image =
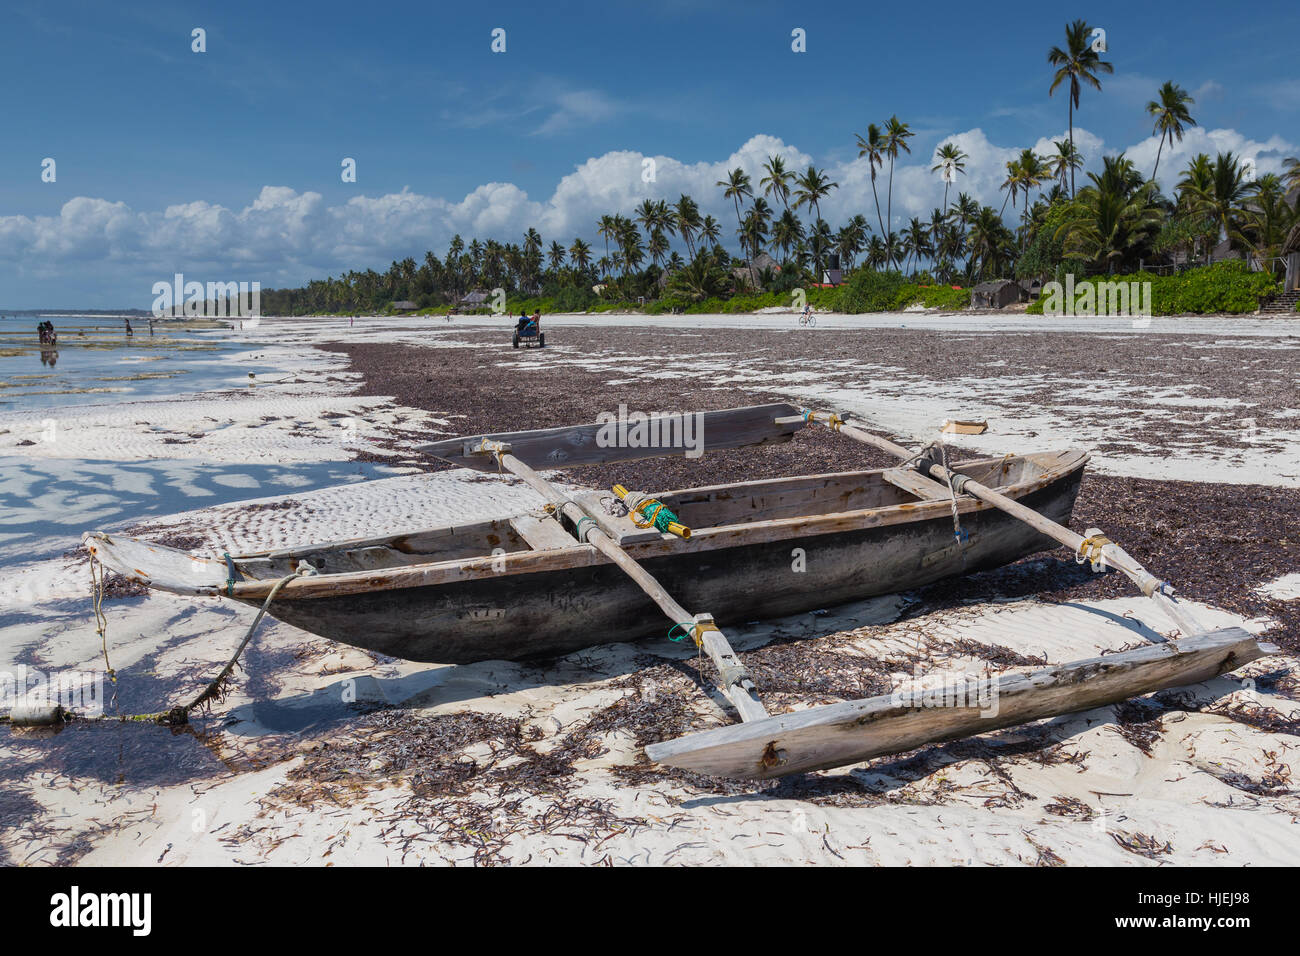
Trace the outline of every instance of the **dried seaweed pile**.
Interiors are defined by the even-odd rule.
[[[269,806],[317,806],[321,800],[344,806],[364,799],[372,792],[400,783],[406,792],[394,809],[382,817],[386,834],[400,841],[404,855],[421,842],[471,850],[475,864],[507,862],[503,852],[514,839],[545,834],[573,840],[595,849],[608,837],[646,825],[644,820],[620,816],[609,801],[581,795],[580,764],[608,754],[607,737],[621,733],[637,744],[698,728],[699,720],[689,709],[684,676],[665,664],[612,683],[627,694],[550,739],[527,715],[514,717],[472,712],[427,717],[404,711],[381,711],[371,716],[345,740],[318,744],[288,775],[288,783],[268,795]],[[509,862],[528,862],[512,856]]]

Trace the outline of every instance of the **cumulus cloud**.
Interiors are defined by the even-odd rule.
[[[536,200],[512,182],[487,182],[458,200],[410,192],[355,197],[342,204],[328,206],[320,193],[268,185],[243,208],[233,209],[199,199],[158,210],[139,210],[103,198],[77,197],[66,202],[55,216],[0,216],[0,265],[17,274],[29,289],[57,289],[31,296],[33,305],[65,300],[59,289],[79,289],[78,298],[113,296],[112,304],[148,305],[152,283],[180,271],[204,281],[260,281],[264,288],[289,285],[355,268],[383,268],[388,262],[431,249],[441,256],[453,234],[518,242],[527,228],[536,226],[547,241],[580,236],[599,245],[596,221],[606,213],[631,214],[642,199],[690,195],[721,223],[727,243],[734,247],[735,211],[716,183],[737,165],[749,174],[756,193],[761,193],[762,164],[772,155],[783,155],[789,168],[798,172],[816,160],[810,155],[775,136],[760,133],[720,160],[687,163],[670,156],[620,150],[587,159],[559,181],[549,197]],[[1229,151],[1255,160],[1260,173],[1280,170],[1282,157],[1297,154],[1296,146],[1279,136],[1258,142],[1233,130],[1193,128],[1161,156],[1160,178],[1167,191],[1193,154]],[[936,145],[951,141],[967,154],[966,171],[953,185],[950,193],[968,192],[982,203],[1001,207],[1005,164],[1027,144],[996,144],[978,127],[937,138]],[[943,181],[931,169],[935,162],[933,149],[902,156],[894,173],[892,229],[899,230],[912,215],[924,218],[943,201]],[[856,157],[822,167],[839,186],[821,205],[822,215],[835,226],[861,212],[878,232],[868,160]],[[1085,128],[1075,127],[1075,141],[1093,168],[1104,152],[1119,152]],[[1126,147],[1127,155],[1145,172],[1153,166],[1158,140],[1153,136]],[[887,203],[888,165],[876,177],[882,215]],[[1048,154],[1065,130],[1031,144],[1040,153]]]

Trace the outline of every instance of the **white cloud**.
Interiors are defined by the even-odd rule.
[[[613,116],[617,112],[615,103],[598,90],[583,90],[562,93],[557,96],[556,108],[534,133],[544,135],[560,132],[579,126],[600,122]]]
[[[206,281],[260,281],[264,288],[301,284],[310,278],[373,267],[432,249],[441,257],[452,234],[518,243],[529,226],[537,227],[546,241],[582,236],[601,248],[595,223],[605,213],[631,214],[643,198],[675,199],[686,192],[720,221],[727,244],[734,246],[735,211],[716,183],[737,165],[747,171],[758,194],[763,162],[771,155],[783,155],[790,170],[804,170],[815,158],[778,138],[760,133],[719,161],[687,163],[672,157],[622,150],[589,158],[561,179],[549,197],[537,201],[513,183],[487,182],[457,201],[409,191],[357,198],[329,207],[320,193],[268,185],[241,210],[198,200],[150,212],[100,198],[74,197],[53,216],[0,216],[0,264],[33,289],[78,289],[77,302],[92,294],[102,304],[149,304],[151,284],[180,270]],[[1233,130],[1193,128],[1161,156],[1160,179],[1170,189],[1192,154],[1229,151],[1255,159],[1260,173],[1279,170],[1282,157],[1296,154],[1297,147],[1278,136],[1257,142]],[[998,145],[977,128],[938,138],[937,143],[953,142],[969,156],[950,193],[967,192],[985,204],[1001,207],[1005,164],[1027,144]],[[893,228],[898,231],[912,215],[924,218],[943,201],[943,184],[931,153],[901,156],[893,184]],[[840,185],[821,205],[822,215],[834,226],[860,212],[878,229],[867,159],[855,158],[827,165],[826,174]],[[1094,168],[1107,144],[1085,128],[1075,127],[1075,141]],[[1127,148],[1127,155],[1145,172],[1154,164],[1157,139],[1149,137]],[[26,296],[31,304],[69,303],[62,291]],[[887,203],[888,165],[876,174],[882,213]],[[1031,144],[1040,153],[1048,153],[1065,130]],[[644,160],[653,159],[654,181],[643,181]]]

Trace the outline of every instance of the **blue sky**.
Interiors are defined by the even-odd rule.
[[[927,170],[933,148],[953,137],[972,155],[972,170],[957,184],[995,207],[1004,155],[1064,135],[1065,95],[1048,96],[1047,51],[1074,16],[1104,28],[1115,72],[1100,94],[1087,89],[1076,122],[1088,160],[1125,149],[1149,169],[1155,145],[1143,106],[1167,78],[1194,92],[1199,129],[1185,150],[1238,149],[1267,171],[1300,144],[1300,78],[1283,37],[1300,36],[1300,4],[1260,3],[1244,16],[1221,4],[1088,3],[1046,12],[1043,5],[671,2],[614,4],[436,4],[426,3],[94,3],[10,8],[0,43],[5,146],[0,153],[0,306],[148,307],[152,282],[182,270],[199,279],[261,281],[266,288],[433,250],[442,255],[451,232],[516,241],[529,224],[568,244],[576,234],[593,241],[597,212],[627,211],[644,197],[691,193],[727,227],[729,206],[711,186],[716,167],[757,164],[771,150],[830,169],[843,188],[822,210],[833,225],[857,211],[875,217],[853,136],[895,112],[918,133],[895,181],[894,218],[925,213],[941,201],[942,187]],[[648,185],[639,176],[643,156],[657,158],[659,178]],[[1183,157],[1166,149],[1160,171],[1175,176]],[[357,183],[340,181],[342,158],[357,160]],[[191,30],[205,28],[207,52],[191,53]],[[807,53],[791,52],[792,29],[807,31]],[[57,182],[41,182],[41,160],[56,159]],[[491,53],[492,29],[506,29],[506,53]]]

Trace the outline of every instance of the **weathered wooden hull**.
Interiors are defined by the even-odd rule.
[[[668,634],[662,615],[648,597],[613,564],[599,564],[411,587],[305,598],[278,597],[268,612],[276,618],[332,640],[408,660],[463,664],[488,659],[516,660],[557,655],[600,644]],[[1056,547],[1056,542],[1002,512],[988,509],[963,514],[961,524],[970,537],[962,554],[956,549],[951,516],[864,529],[649,558],[641,563],[685,606],[706,609],[725,627],[915,588],[948,577],[1003,565],[1038,551]],[[1019,500],[1057,522],[1068,523],[1083,471],[1079,468]]]

